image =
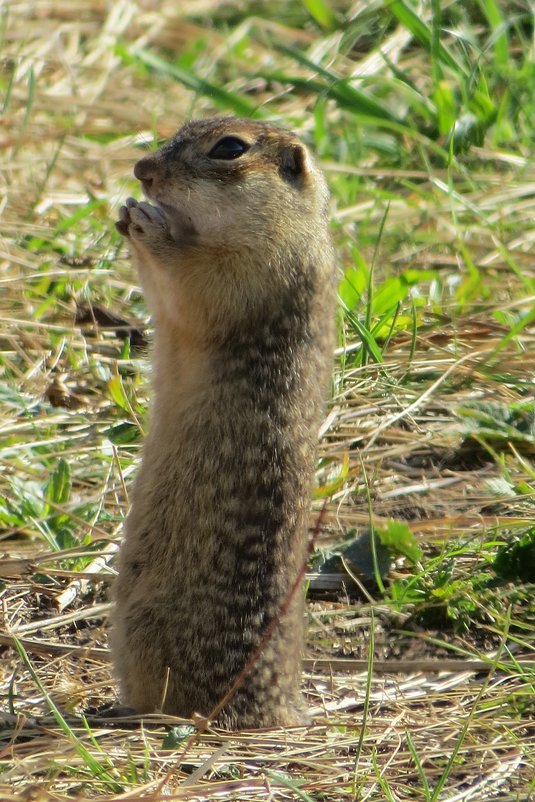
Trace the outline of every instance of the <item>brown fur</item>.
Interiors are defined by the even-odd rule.
[[[127,522],[116,585],[112,650],[124,702],[143,714],[158,709],[188,718],[195,712],[208,716],[244,666],[272,618],[278,615],[306,557],[307,518],[317,432],[330,371],[334,322],[334,260],[327,219],[328,192],[322,174],[304,146],[290,132],[262,123],[230,117],[188,122],[162,149],[138,162],[134,170],[152,204],[130,200],[121,210],[117,228],[128,238],[155,328],[152,420]],[[303,622],[303,593],[301,589],[249,675],[218,717],[218,724],[230,728],[304,724],[306,716],[299,688]],[[225,136],[238,137],[249,145],[247,152],[232,160],[209,158],[210,149]]]

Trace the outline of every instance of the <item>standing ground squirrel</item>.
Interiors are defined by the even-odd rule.
[[[121,549],[111,645],[124,703],[142,714],[159,709],[178,716],[209,715],[233,683],[285,602],[306,558],[308,513],[317,433],[330,372],[334,332],[334,258],[327,217],[328,192],[324,177],[305,147],[289,131],[247,119],[219,118],[187,122],[163,148],[137,162],[134,171],[151,203],[128,199],[116,227],[128,239],[155,328],[152,418]],[[253,728],[306,723],[306,713],[299,688],[303,625],[303,591],[301,587],[249,674],[216,719],[225,728]]]

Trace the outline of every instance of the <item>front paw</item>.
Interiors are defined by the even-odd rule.
[[[119,219],[116,223],[116,228],[123,236],[131,238],[135,240],[144,240],[158,238],[167,233],[167,228],[164,216],[160,209],[146,202],[139,202],[132,198],[128,198],[125,206],[120,207],[119,212]]]

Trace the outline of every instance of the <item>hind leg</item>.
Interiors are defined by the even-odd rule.
[[[159,710],[165,693],[167,667],[161,644],[161,629],[153,611],[135,604],[130,610],[116,609],[111,639],[112,653],[115,673],[119,680],[121,703],[139,713],[150,713]]]

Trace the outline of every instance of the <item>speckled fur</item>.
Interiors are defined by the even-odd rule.
[[[232,118],[188,122],[166,146],[137,163],[135,170],[151,203],[130,201],[121,210],[117,227],[128,239],[155,326],[152,420],[125,530],[115,591],[112,649],[124,703],[143,713],[160,709],[179,716],[208,715],[225,694],[286,599],[306,556],[307,520],[317,432],[330,373],[334,322],[334,260],[327,219],[328,193],[323,176],[307,150],[291,133],[262,123]],[[303,622],[303,593],[301,589],[251,672],[216,721],[226,728],[249,728],[306,723],[306,713],[299,688]],[[207,152],[224,136],[238,136],[250,146],[245,155],[231,161],[210,159]]]

